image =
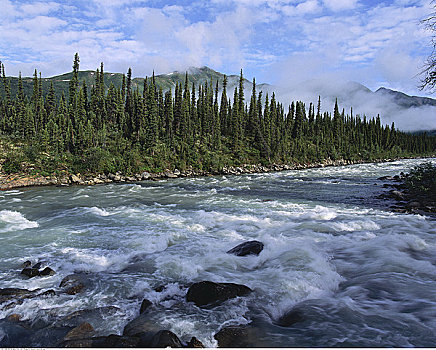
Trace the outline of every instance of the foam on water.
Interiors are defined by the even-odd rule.
[[[38,227],[38,223],[35,221],[31,221],[25,218],[23,214],[19,212],[15,211],[7,210],[0,210],[0,233],[4,233],[6,232],[22,230],[30,228],[34,228]]]

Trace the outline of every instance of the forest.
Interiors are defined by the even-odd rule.
[[[145,78],[143,89],[133,88],[131,68],[122,79],[122,86],[118,88],[111,84],[106,88],[103,62],[95,74],[95,81],[89,86],[83,81],[79,81],[79,56],[76,52],[68,93],[59,95],[52,82],[47,93],[42,90],[42,78],[35,69],[31,93],[25,93],[20,74],[16,94],[12,95],[10,79],[6,74],[4,65],[0,63],[3,93],[0,102],[0,155],[3,172],[51,174],[63,171],[74,173],[106,173],[120,171],[126,174],[148,171],[153,172],[176,168],[182,170],[188,168],[218,172],[223,166],[249,164],[304,164],[339,159],[362,161],[400,157],[427,156],[436,154],[436,137],[425,133],[413,134],[397,130],[394,125],[382,125],[379,115],[367,118],[340,110],[337,100],[333,112],[322,111],[321,96],[316,103],[293,102],[287,107],[277,100],[274,93],[269,96],[257,91],[254,78],[251,96],[247,99],[244,95],[244,78],[241,70],[238,86],[232,91],[227,91],[227,78],[222,83],[211,81],[198,86],[188,82],[188,72],[184,82],[177,82],[174,89],[164,89],[156,84],[155,75]]]

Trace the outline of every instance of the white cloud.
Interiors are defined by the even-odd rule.
[[[353,9],[357,6],[358,2],[358,0],[323,0],[323,2],[325,6],[333,11],[337,11]]]

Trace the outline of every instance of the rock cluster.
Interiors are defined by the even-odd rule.
[[[283,164],[273,164],[266,166],[259,164],[246,164],[239,166],[228,166],[214,172],[194,170],[190,166],[184,172],[177,169],[172,170],[166,169],[163,172],[153,173],[146,172],[134,174],[124,174],[120,172],[105,174],[86,175],[80,174],[68,174],[64,173],[59,176],[44,176],[21,174],[8,175],[0,173],[0,190],[9,190],[15,188],[31,186],[44,186],[55,185],[59,186],[80,185],[95,185],[109,183],[129,183],[147,180],[175,179],[181,177],[191,177],[221,175],[235,175],[272,172],[288,170],[295,170],[333,166],[341,166],[362,163],[366,163],[366,161],[356,161],[340,159],[334,161],[329,158],[321,162],[296,164],[289,165]],[[371,162],[386,162],[398,160],[399,159],[380,159]]]

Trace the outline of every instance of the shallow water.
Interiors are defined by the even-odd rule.
[[[85,292],[72,296],[61,294],[54,297],[33,298],[7,310],[0,310],[0,319],[15,313],[32,322],[40,321],[55,324],[74,311],[114,305],[120,309],[91,322],[99,335],[121,334],[126,323],[138,315],[141,300],[146,297],[154,303],[149,318],[161,328],[170,329],[183,339],[195,336],[210,348],[217,345],[213,335],[224,326],[250,323],[256,333],[258,345],[279,347],[336,346],[385,347],[434,346],[436,340],[436,221],[428,216],[393,213],[388,210],[389,201],[376,199],[385,189],[378,177],[406,171],[423,160],[405,160],[388,163],[368,164],[238,176],[219,176],[85,187],[23,189],[0,192],[0,287],[56,289],[63,277],[74,272],[86,272],[92,282]],[[200,309],[184,300],[187,284],[203,280],[245,284],[255,291],[250,296],[231,300],[213,309]],[[20,264],[26,260],[44,261],[57,272],[55,276],[27,279],[20,277]],[[236,257],[225,252],[245,240],[261,240],[265,246],[259,256]],[[287,327],[276,326],[276,320],[294,307],[304,314],[302,321]],[[168,286],[162,293],[153,290],[160,285]],[[8,333],[0,326],[0,340]]]

